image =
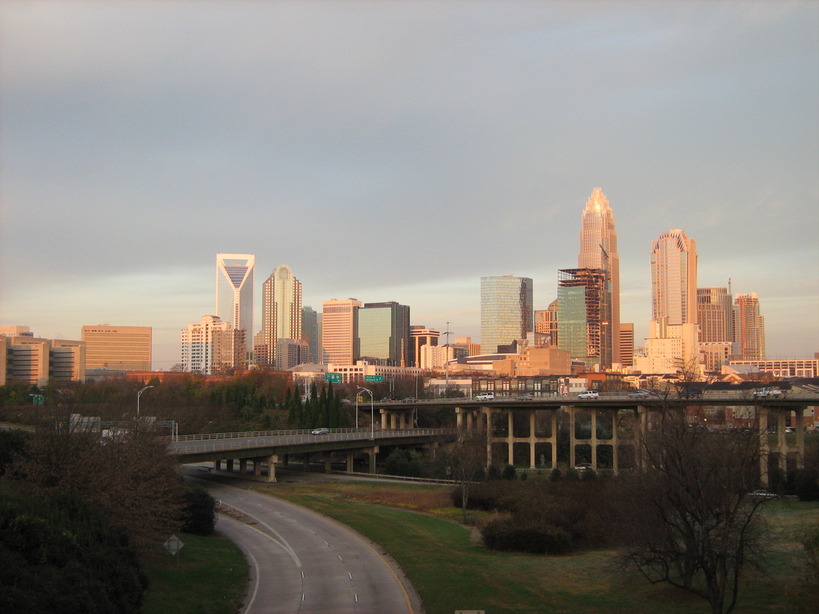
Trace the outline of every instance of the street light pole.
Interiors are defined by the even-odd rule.
[[[142,393],[146,390],[150,388],[151,388],[155,387],[151,385],[148,385],[139,390],[137,396],[137,416],[139,420],[140,414],[140,398]]]
[[[357,393],[361,391],[365,391],[370,395],[371,401],[371,438],[369,439],[374,439],[374,399],[372,391],[368,389],[363,387],[359,387]]]

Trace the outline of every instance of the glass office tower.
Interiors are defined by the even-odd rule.
[[[520,339],[525,339],[528,333],[533,331],[533,283],[531,278],[524,278],[508,275],[481,277],[481,352],[485,354],[498,352],[498,346],[507,346]]]
[[[410,306],[401,305],[396,302],[383,302],[381,303],[366,303],[357,312],[358,349],[359,359],[367,361],[371,364],[394,366],[409,366],[410,344]]]

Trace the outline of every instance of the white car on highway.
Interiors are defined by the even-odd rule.
[[[596,399],[600,398],[598,392],[591,390],[586,390],[588,391],[581,392],[578,396],[578,398],[583,399]]]

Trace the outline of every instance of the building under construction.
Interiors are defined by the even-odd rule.
[[[612,340],[609,282],[608,276],[603,269],[578,268],[558,270],[558,329],[559,347],[570,352],[573,359],[585,360],[587,366],[597,365],[601,368],[610,368],[612,363]]]

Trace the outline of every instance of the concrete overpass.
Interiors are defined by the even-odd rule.
[[[324,434],[314,434],[309,430],[274,431],[204,434],[180,436],[168,444],[170,451],[182,463],[214,462],[214,472],[235,474],[234,464],[242,476],[251,479],[265,479],[272,482],[276,482],[275,465],[280,462],[287,464],[293,456],[307,457],[316,453],[323,454],[328,471],[332,453],[344,453],[347,471],[352,472],[354,453],[366,453],[369,457],[369,471],[375,473],[376,455],[382,445],[420,446],[455,439],[456,429],[417,429],[375,430],[367,429],[336,429]],[[263,467],[267,468],[266,476],[262,471]]]

